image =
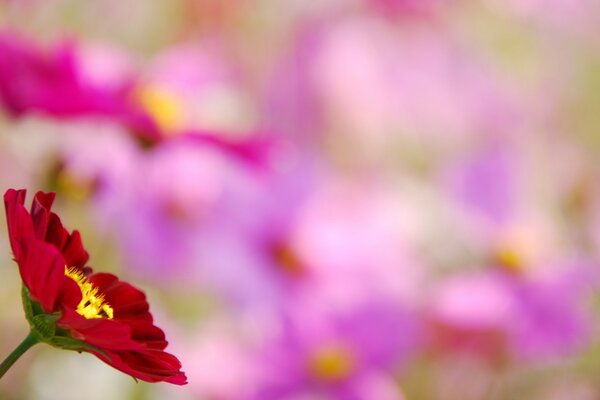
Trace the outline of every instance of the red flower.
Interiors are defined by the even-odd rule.
[[[167,344],[163,331],[154,324],[144,292],[108,273],[94,273],[86,264],[89,258],[78,232],[69,233],[63,226],[58,216],[50,210],[56,194],[37,192],[29,213],[24,206],[26,190],[9,189],[4,196],[10,242],[24,285],[24,301],[26,316],[39,341],[43,341],[60,348],[90,352],[111,366],[135,378],[150,382],[163,381],[180,385],[187,383],[185,374],[180,370],[181,364],[176,357],[164,351]]]

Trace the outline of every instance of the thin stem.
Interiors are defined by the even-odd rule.
[[[37,337],[32,331],[17,347],[0,365],[0,377],[1,379],[4,375],[17,360],[30,348],[34,345],[39,342]]]

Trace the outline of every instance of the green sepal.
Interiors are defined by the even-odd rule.
[[[21,294],[24,312],[27,320],[31,325],[31,319],[32,321],[34,315],[33,306],[32,302],[33,302],[29,296],[29,292],[25,285],[22,285],[22,289]]]
[[[27,321],[31,324],[33,323],[33,319],[36,315],[45,314],[45,313],[40,303],[30,298],[29,290],[23,284],[21,293],[22,295],[22,299],[23,307]]]
[[[25,315],[33,333],[37,336],[40,341],[47,341],[55,336],[56,328],[56,323],[61,315],[60,313],[46,314],[39,303],[31,299],[28,289],[23,284],[22,289],[22,302]]]
[[[83,351],[94,352],[100,353],[106,357],[110,359],[110,358],[103,350],[89,344],[83,341],[69,337],[63,336],[54,336],[51,340],[46,343],[56,347],[67,350],[71,350],[76,351],[80,353]]]
[[[56,313],[52,314],[40,314],[33,316],[30,322],[31,328],[37,335],[40,339],[44,341],[48,341],[54,337],[56,332],[56,321],[61,318],[61,313]]]

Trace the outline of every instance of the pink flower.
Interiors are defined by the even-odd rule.
[[[585,306],[586,299],[591,294],[590,271],[587,265],[568,265],[534,276],[519,276],[491,269],[472,273],[465,272],[449,278],[439,284],[433,298],[431,314],[437,347],[450,351],[467,351],[496,362],[508,359],[525,360],[542,360],[575,352],[583,348],[589,339],[592,318]]]
[[[156,141],[158,133],[153,123],[142,111],[129,101],[131,80],[121,86],[109,88],[100,86],[85,77],[76,47],[73,42],[64,42],[44,51],[36,45],[17,35],[7,32],[0,34],[0,100],[8,111],[16,117],[33,111],[62,119],[83,116],[99,116],[116,120],[123,124],[140,139],[146,141]]]
[[[328,308],[324,303],[300,301],[288,316],[283,318],[280,334],[271,342],[265,344],[265,349],[257,361],[262,367],[252,399],[313,397],[322,396],[340,399],[361,399],[379,392],[386,399],[401,400],[403,396],[393,383],[393,373],[408,359],[418,343],[419,328],[413,317],[402,308],[393,302],[374,300],[378,297],[374,295],[371,301],[345,310]]]

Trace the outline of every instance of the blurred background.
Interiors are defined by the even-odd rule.
[[[596,0],[233,0],[156,0],[150,1],[0,0],[0,190],[14,187],[57,192],[56,209],[68,229],[80,229],[94,269],[116,273],[146,291],[157,324],[163,328],[189,379],[188,386],[137,383],[89,355],[40,346],[28,352],[0,382],[1,399],[356,400],[594,400],[600,398],[599,272],[600,242],[600,5]],[[7,355],[29,331],[20,305],[20,277],[9,250],[7,233],[0,234],[0,353]]]

